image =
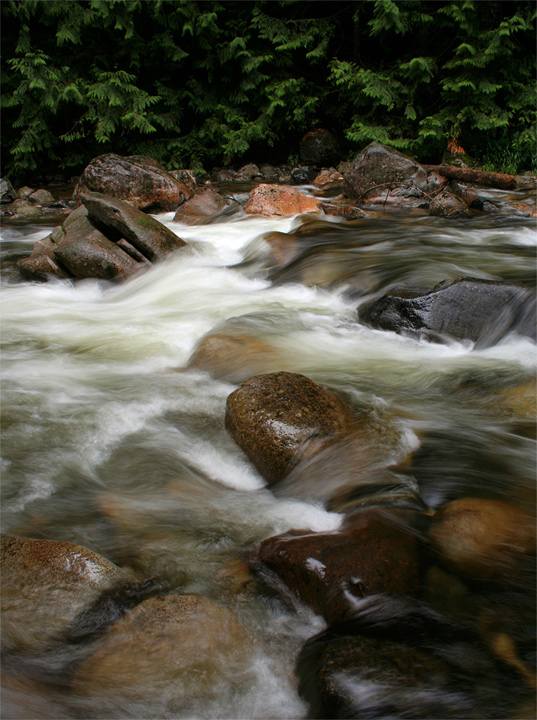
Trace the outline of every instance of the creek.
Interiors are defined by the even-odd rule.
[[[233,373],[219,379],[187,363],[200,340],[214,329],[252,338],[273,349],[254,366],[255,372],[299,372],[344,397],[357,412],[371,413],[398,430],[398,444],[376,448],[392,467],[412,453],[416,461],[405,471],[392,472],[432,510],[459,497],[501,499],[535,512],[535,411],[519,410],[509,392],[534,381],[536,369],[535,343],[512,333],[490,348],[477,349],[469,342],[433,343],[366,327],[357,321],[357,306],[396,283],[433,286],[440,281],[466,277],[500,280],[535,288],[537,231],[533,220],[502,215],[456,220],[378,212],[354,222],[307,217],[277,218],[249,217],[238,211],[215,223],[189,227],[174,222],[172,213],[155,216],[186,241],[188,247],[126,283],[56,280],[41,284],[19,280],[13,265],[52,229],[42,225],[5,225],[2,230],[2,532],[78,543],[178,593],[198,593],[229,608],[256,640],[249,668],[237,679],[232,668],[207,689],[202,683],[186,704],[173,691],[152,693],[150,687],[136,700],[96,687],[82,696],[45,672],[42,664],[5,666],[4,718],[304,718],[309,710],[298,694],[294,666],[304,641],[326,628],[324,620],[299,603],[293,606],[260,591],[238,592],[232,580],[234,563],[264,538],[295,528],[323,531],[338,529],[344,516],[327,508],[318,476],[307,489],[284,486],[271,490],[224,428],[226,398],[248,375],[252,358],[246,353],[233,359]],[[275,232],[300,238],[301,253],[283,268],[270,271],[266,234]],[[65,664],[61,649],[46,663],[61,675]],[[337,487],[337,466],[329,479]],[[377,501],[390,505],[389,493]]]

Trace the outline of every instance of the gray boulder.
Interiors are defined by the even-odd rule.
[[[527,289],[505,283],[469,278],[463,278],[452,282],[443,282],[426,292],[419,288],[414,292],[408,288],[393,289],[389,294],[359,306],[358,315],[360,322],[372,327],[420,337],[430,340],[441,341],[447,338],[473,341],[480,347],[486,347],[494,344],[511,331],[536,339],[535,317],[535,295]]]

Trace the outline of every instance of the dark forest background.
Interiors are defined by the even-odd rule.
[[[311,128],[324,127],[334,130],[349,158],[375,139],[424,161],[438,162],[449,141],[456,141],[485,168],[514,173],[535,168],[536,132],[535,29],[536,3],[532,0],[442,2],[425,0],[293,1],[226,2],[159,0],[2,0],[2,172],[15,180],[51,170],[77,174],[94,157],[105,152],[149,155],[170,168],[189,167],[199,172],[216,165],[236,165],[249,161],[277,163],[296,162],[300,137]]]

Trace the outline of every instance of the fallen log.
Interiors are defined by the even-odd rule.
[[[435,172],[445,177],[449,180],[454,180],[479,185],[483,187],[487,187],[508,190],[524,187],[535,183],[535,179],[528,179],[513,175],[501,173],[491,172],[469,168],[463,168],[447,165],[422,165],[427,172]]]

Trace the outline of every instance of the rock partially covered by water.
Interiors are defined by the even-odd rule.
[[[350,410],[338,397],[303,375],[285,372],[254,376],[232,393],[227,400],[225,421],[228,432],[270,484],[274,484],[283,478],[301,458],[312,455],[328,442],[348,431],[352,421]]]
[[[75,625],[78,618],[95,604],[103,594],[114,589],[127,588],[133,584],[131,578],[126,572],[95,552],[75,544],[48,540],[38,540],[8,535],[1,535],[1,591],[2,651],[39,652],[45,650],[58,640],[63,639]]]
[[[226,208],[232,203],[212,188],[207,188],[183,203],[177,211],[174,217],[174,221],[183,223],[189,225],[198,225],[206,222]]]
[[[512,712],[522,698],[530,698],[530,693],[513,671],[497,661],[484,649],[475,633],[426,606],[410,599],[376,595],[357,602],[354,617],[349,621],[333,627],[307,641],[298,658],[297,667],[300,693],[310,705],[309,718],[361,718],[389,720],[396,718],[500,718],[513,717]]]
[[[310,212],[321,212],[321,204],[318,199],[305,195],[294,188],[286,186],[266,184],[261,184],[251,191],[249,198],[244,210],[246,214],[257,214],[267,216],[288,216]]]
[[[138,209],[157,211],[168,211],[176,209],[179,205],[194,194],[191,183],[186,183],[173,177],[164,167],[151,158],[143,156],[134,156],[124,157],[109,153],[95,158],[84,170],[75,189],[75,198],[79,198],[82,193],[93,191],[126,201]]]
[[[156,699],[165,707],[170,703],[179,703],[183,706],[194,698],[214,692],[214,687],[224,676],[228,681],[246,669],[249,661],[252,641],[247,631],[228,610],[198,595],[170,595],[160,598],[149,599],[136,606],[110,628],[94,654],[79,667],[72,681],[72,688],[81,695],[92,696],[96,694],[127,699],[132,702]]]
[[[535,317],[535,295],[525,288],[503,283],[470,278],[463,278],[452,282],[442,282],[426,293],[419,290],[415,293],[409,288],[398,288],[380,298],[366,303],[359,308],[358,315],[360,322],[372,327],[420,337],[440,342],[447,338],[472,341],[481,347],[491,346],[511,331],[536,339]]]
[[[428,191],[428,178],[426,170],[418,163],[394,149],[385,146],[378,142],[373,142],[365,148],[361,152],[344,172],[346,193],[351,197],[367,201],[368,193],[373,192],[377,194],[399,187],[409,188],[424,191]]]
[[[467,206],[463,200],[447,190],[445,190],[436,195],[429,205],[429,211],[430,215],[444,217],[469,217],[469,211]]]
[[[301,160],[305,163],[317,166],[330,166],[338,163],[341,158],[339,145],[336,137],[329,129],[319,128],[310,131],[304,135],[300,143],[299,151]]]
[[[479,498],[463,498],[446,504],[438,510],[433,520],[429,534],[432,545],[443,565],[453,573],[470,580],[496,580],[505,582],[518,581],[527,582],[526,570],[535,563],[536,540],[535,518],[519,508],[498,500]]]
[[[107,233],[114,235],[118,240],[124,238],[136,248],[144,257],[153,262],[162,259],[174,250],[183,247],[186,243],[164,225],[148,215],[133,207],[129,203],[97,193],[84,193],[79,196],[93,221],[100,227],[105,228]]]
[[[266,567],[277,575],[289,589],[330,623],[342,621],[352,613],[357,598],[377,593],[402,594],[417,588],[420,579],[421,561],[417,538],[412,524],[419,516],[411,512],[368,508],[357,511],[341,531],[326,533],[309,533],[293,531],[264,540],[260,545],[257,558]]]

